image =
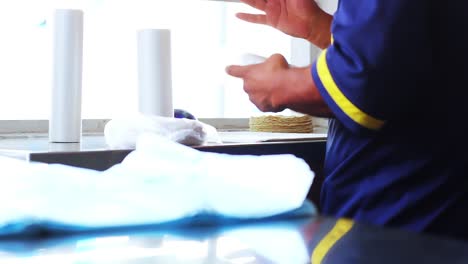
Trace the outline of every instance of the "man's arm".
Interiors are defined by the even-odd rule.
[[[264,12],[264,14],[237,13],[238,18],[248,22],[266,25],[273,27],[287,34],[298,38],[302,38],[307,40],[319,47],[323,49],[330,45],[331,40],[331,35],[330,30],[333,17],[321,9],[314,0],[267,0],[242,0],[240,1]]]
[[[293,68],[288,69],[282,81],[281,85],[285,89],[277,95],[279,104],[286,108],[299,112],[315,116],[331,118],[333,114],[321,96],[313,79],[310,70],[310,66],[306,66],[308,67]]]
[[[333,44],[323,51],[312,67],[312,78],[321,96],[340,123],[354,133],[372,133],[380,130],[389,123],[411,118],[411,112],[420,107],[422,97],[425,93],[424,87],[430,86],[430,77],[432,64],[431,27],[430,18],[427,7],[427,2],[420,0],[407,1],[403,0],[382,1],[378,0],[348,0],[340,2],[340,8],[335,14],[332,30],[334,39]]]
[[[305,38],[310,42],[320,48],[323,49],[327,48],[331,43],[331,27],[333,19],[333,16],[327,13],[322,10],[320,10],[313,19],[311,23],[312,27],[316,29],[310,31],[310,34]]]
[[[310,72],[310,67],[293,67],[289,65],[282,55],[276,54],[266,60],[264,63],[246,66],[230,66],[226,69],[228,74],[244,79],[244,89],[249,96],[250,100],[262,111],[267,112],[277,112],[288,108],[295,111],[321,117],[332,117],[332,113],[327,106],[318,91]]]

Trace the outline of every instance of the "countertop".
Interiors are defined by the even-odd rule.
[[[109,150],[120,150],[118,149],[111,149],[106,143],[103,134],[98,133],[96,134],[84,134],[80,143],[52,143],[48,141],[47,135],[43,134],[23,134],[3,136],[0,133],[0,149],[1,153],[41,153],[72,152],[100,151]],[[258,132],[236,131],[230,132],[218,132],[222,143],[209,142],[199,147],[208,146],[231,145],[259,144],[264,143],[278,143],[299,142],[322,141],[326,140],[326,134],[320,133],[274,133]]]
[[[49,163],[59,163],[74,166],[100,170],[104,170],[122,161],[124,157],[130,153],[134,149],[112,149],[106,143],[103,134],[89,134],[83,135],[80,143],[50,143],[46,135],[38,134],[31,134],[29,135],[20,135],[4,137],[0,136],[0,155],[28,160]],[[323,161],[323,155],[326,138],[326,134],[290,134],[268,133],[226,132],[221,132],[220,137],[224,143],[208,143],[198,146],[193,146],[194,148],[204,151],[232,154],[243,154],[262,155],[291,153],[301,157],[307,158],[317,155],[317,162]],[[308,146],[313,144],[314,148],[310,149]],[[308,155],[312,151],[313,156]]]

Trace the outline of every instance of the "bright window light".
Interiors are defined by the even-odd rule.
[[[244,4],[195,0],[16,0],[14,1],[0,1],[0,31],[2,35],[2,41],[0,45],[0,120],[37,119],[48,119],[50,102],[51,58],[51,42],[50,25],[47,23],[53,8],[76,8],[83,9],[85,13],[83,93],[82,106],[83,118],[110,118],[137,111],[136,30],[144,28],[170,28],[172,33],[173,87],[174,107],[184,109],[199,117],[247,117],[258,112],[242,89],[242,82],[225,74],[224,67],[236,61],[235,58],[243,53],[253,53],[263,56],[269,56],[274,53],[280,53],[289,59],[291,46],[291,38],[269,27],[250,24],[235,18],[235,13],[242,11],[250,12],[255,11]]]

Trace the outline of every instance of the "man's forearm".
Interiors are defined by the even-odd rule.
[[[310,115],[329,118],[334,116],[333,114],[321,96],[313,79],[310,71],[310,67],[293,67],[288,69],[286,74],[280,79],[281,84],[284,88],[282,93],[275,95],[273,104],[299,112]]]
[[[331,43],[331,25],[333,20],[333,16],[329,14],[324,11],[322,11],[314,18],[312,26],[313,30],[307,38],[307,40],[315,45],[320,48],[323,49],[327,48]]]

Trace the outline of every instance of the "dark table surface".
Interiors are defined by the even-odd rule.
[[[133,149],[114,149],[109,147],[106,143],[103,135],[87,135],[83,136],[80,143],[50,143],[45,135],[32,135],[20,135],[16,137],[0,137],[0,155],[47,163],[57,163],[99,170],[104,170],[122,161]],[[293,140],[295,139],[291,139],[275,141],[253,142],[237,142],[209,143],[199,146],[192,146],[202,151],[232,154],[266,155],[290,153],[302,158],[316,160],[318,165],[323,162],[326,138],[325,134],[315,134],[314,138]]]
[[[468,263],[468,243],[435,237],[361,225],[343,219],[339,220],[321,217],[303,216],[289,219],[264,221],[220,226],[196,226],[173,228],[151,227],[122,230],[115,232],[106,232],[22,240],[0,240],[0,263],[311,263],[438,263]],[[0,154],[50,163],[58,163],[103,170],[121,161],[132,150],[110,150],[103,143],[103,137],[88,137],[82,143],[75,145],[52,145],[42,138],[14,139],[0,140]],[[251,154],[258,155],[291,153],[305,159],[314,171],[320,171],[325,147],[325,140],[312,140],[310,141],[269,142],[250,144],[230,144],[199,146],[199,150],[233,154]]]
[[[462,242],[386,229],[364,226],[345,219],[336,220],[322,217],[302,217],[296,218],[222,226],[207,226],[172,228],[173,229],[151,227],[110,232],[57,237],[45,239],[20,241],[16,240],[0,240],[0,263],[133,263],[138,264],[151,263],[312,263],[348,264],[353,263],[369,264],[382,263],[396,264],[434,263],[468,263],[468,244]]]

